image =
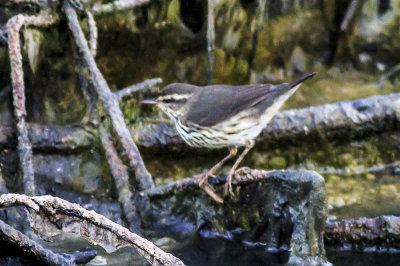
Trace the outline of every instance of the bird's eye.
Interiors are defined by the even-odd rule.
[[[170,103],[171,101],[171,99],[164,99],[163,102],[166,103]]]

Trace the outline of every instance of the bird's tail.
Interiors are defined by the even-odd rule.
[[[317,75],[317,72],[313,72],[313,73],[308,74],[291,83],[290,84],[290,88],[292,88],[298,85],[306,80],[312,78],[316,73]]]

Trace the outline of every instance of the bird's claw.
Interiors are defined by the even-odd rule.
[[[195,179],[198,183],[200,187],[203,187],[204,183],[208,183],[208,178],[211,177],[215,177],[215,176],[212,172],[208,171],[209,172],[205,172],[205,173],[194,176]]]
[[[227,178],[225,186],[225,194],[224,192],[225,198],[229,193],[231,196],[235,196],[234,195],[232,187],[232,180],[233,176],[235,173],[234,171],[230,171]]]

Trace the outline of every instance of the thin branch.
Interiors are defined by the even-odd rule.
[[[20,165],[20,172],[22,175],[24,187],[24,192],[29,195],[36,195],[36,187],[34,177],[34,173],[32,161],[32,149],[27,130],[26,125],[25,89],[23,68],[19,34],[20,30],[23,25],[44,26],[48,26],[56,22],[57,16],[53,14],[48,10],[44,10],[40,14],[36,16],[16,15],[7,22],[9,54],[10,58],[12,83],[13,87],[13,102],[17,128],[18,146],[18,150]]]
[[[350,4],[349,5],[344,18],[341,24],[340,29],[341,31],[345,32],[347,31],[350,24],[350,22],[352,22],[358,8],[360,8],[360,2],[362,2],[362,0],[352,0]]]
[[[115,132],[125,154],[129,161],[130,166],[135,169],[135,174],[138,181],[140,190],[146,189],[154,186],[152,178],[150,174],[147,170],[141,157],[138,149],[133,141],[129,131],[124,121],[122,112],[121,112],[118,101],[109,88],[107,83],[97,66],[95,61],[90,51],[77,17],[75,10],[65,0],[65,14],[76,45],[81,56],[84,64],[89,69],[90,80],[94,87],[105,109],[111,120],[113,129]]]
[[[118,192],[118,199],[121,204],[124,211],[125,216],[128,222],[130,231],[135,232],[139,232],[140,228],[140,220],[137,213],[135,205],[133,201],[133,197],[134,193],[131,191],[132,187],[129,182],[129,176],[127,167],[123,163],[119,157],[117,152],[111,139],[111,136],[106,128],[100,123],[99,132],[102,145],[106,158]]]
[[[215,36],[214,15],[214,0],[208,0],[208,4],[207,35],[207,84],[210,85],[213,83],[214,61],[214,56]]]
[[[98,31],[95,20],[92,13],[90,11],[86,11],[87,19],[88,17],[89,36],[89,46],[93,57],[95,57],[97,52],[97,47]]]
[[[97,251],[95,250],[83,252],[78,252],[74,254],[57,254],[50,250],[45,248],[39,244],[32,240],[24,234],[16,230],[7,224],[0,220],[0,238],[2,241],[6,241],[9,248],[17,249],[24,254],[33,256],[39,261],[48,265],[74,265],[87,263],[97,255]]]
[[[162,79],[160,78],[156,78],[152,79],[146,80],[140,83],[135,84],[118,91],[114,92],[114,95],[117,97],[118,101],[122,101],[124,99],[129,98],[133,96],[135,92],[147,90],[157,86],[162,83]]]
[[[92,10],[94,15],[101,15],[111,13],[113,13],[117,11],[122,11],[132,9],[139,6],[150,3],[152,1],[150,0],[117,0],[106,4],[97,4],[93,6]]]
[[[93,211],[89,211],[78,205],[56,197],[50,196],[45,196],[29,197],[25,195],[13,194],[4,194],[0,196],[0,208],[23,206],[30,210],[28,217],[35,230],[41,237],[48,238],[60,233],[67,232],[79,234],[92,243],[100,245],[108,251],[114,251],[120,248],[128,246],[133,246],[151,265],[184,265],[182,261],[170,254],[165,252],[149,241],[132,232],[118,224]]]
[[[129,226],[130,231],[134,232],[138,232],[140,228],[140,221],[137,214],[135,202],[133,200],[134,193],[130,190],[135,188],[129,184],[129,175],[127,167],[123,163],[118,154],[112,140],[110,132],[110,126],[106,127],[109,123],[104,123],[99,124],[98,129],[103,149],[115,184],[118,191],[118,199],[122,207]],[[78,68],[78,72],[81,85],[81,89],[88,103],[88,112],[87,116],[97,121],[99,120],[99,116],[101,116],[102,108],[96,108],[102,105],[98,101],[88,80],[87,68],[85,68],[74,46],[74,55]]]

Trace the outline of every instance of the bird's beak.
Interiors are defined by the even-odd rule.
[[[151,98],[153,99],[146,99],[139,102],[139,103],[144,104],[156,104],[157,103],[155,98]]]

